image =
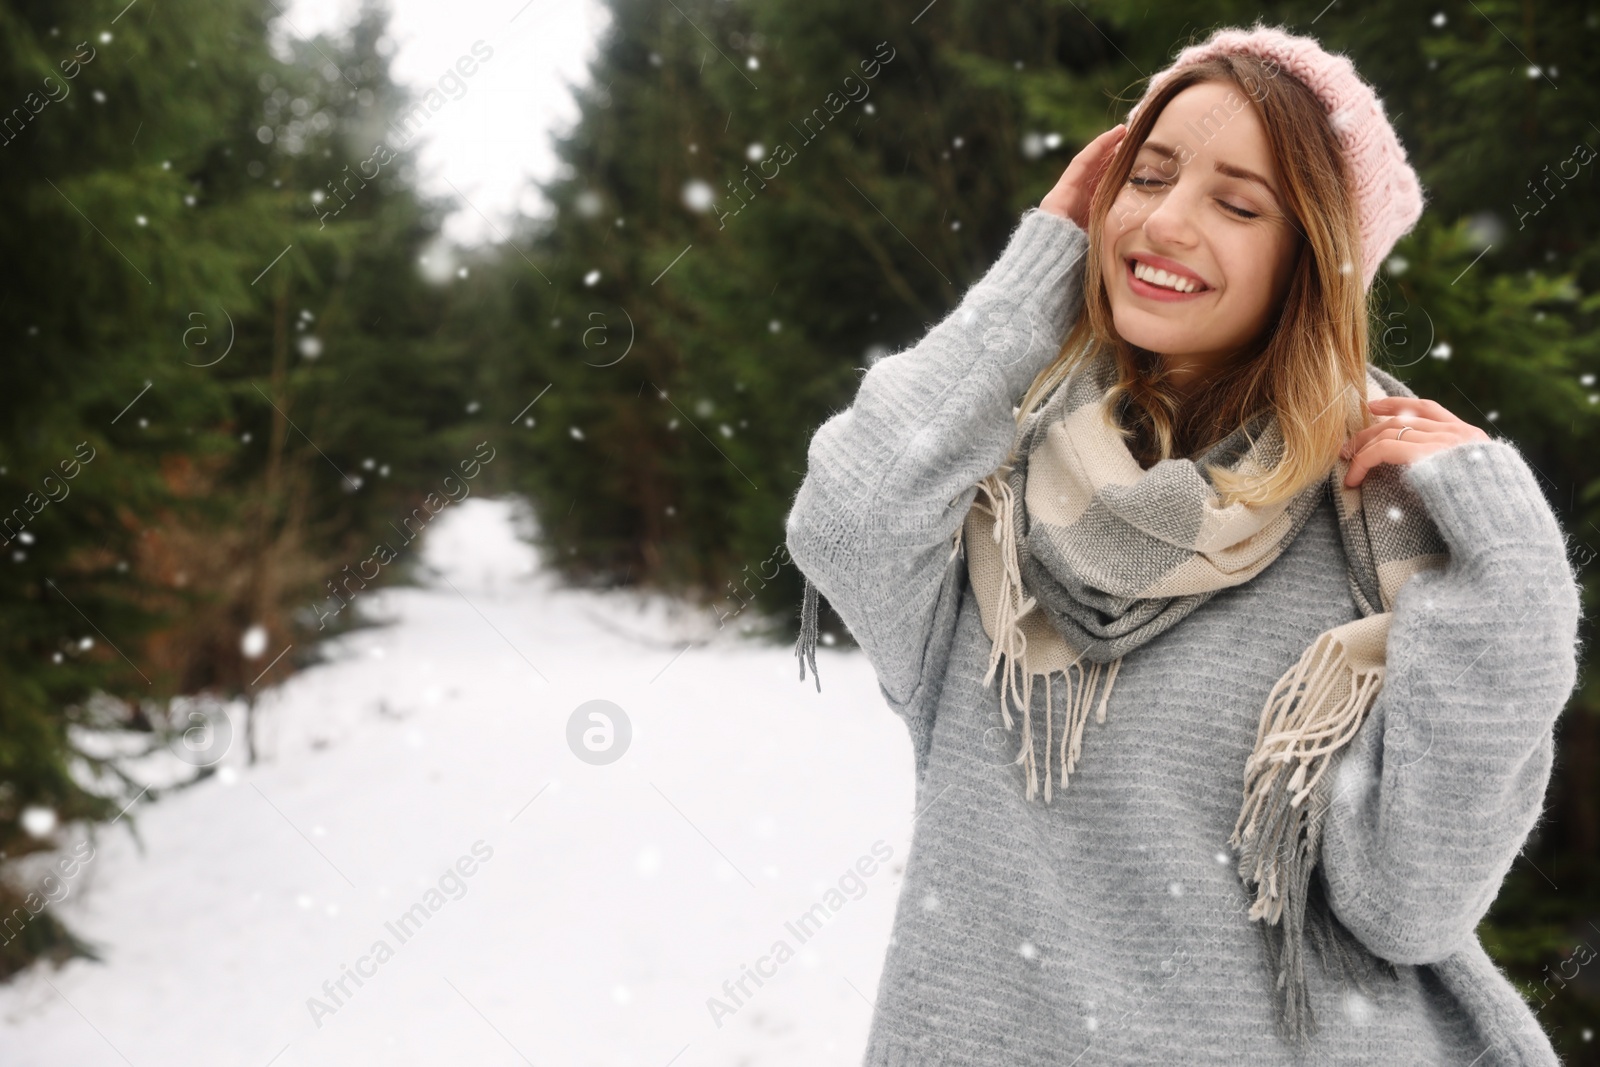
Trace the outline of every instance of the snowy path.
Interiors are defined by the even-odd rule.
[[[791,648],[742,644],[709,618],[652,598],[558,590],[514,534],[510,504],[471,499],[440,517],[425,546],[429,584],[369,596],[367,613],[393,622],[349,635],[328,650],[331,662],[303,672],[261,702],[263,761],[250,768],[236,742],[219,776],[175,796],[135,805],[144,853],[118,822],[56,909],[80,934],[103,947],[106,962],[35,968],[0,989],[0,1060],[9,1067],[280,1067],[430,1064],[646,1067],[813,1067],[859,1063],[910,837],[913,791],[909,738],[879,696],[871,668],[860,654],[818,650],[825,692],[799,681]],[[631,747],[609,766],[581,762],[566,744],[567,719],[580,704],[601,697],[623,707],[633,724]],[[766,977],[719,1026],[706,1003],[758,962],[782,941],[796,954],[763,962]],[[818,926],[804,942],[787,925],[817,905]],[[333,1009],[313,1019],[310,997]]]

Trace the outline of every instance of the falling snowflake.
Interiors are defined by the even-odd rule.
[[[702,213],[710,209],[714,201],[714,191],[708,183],[700,179],[696,178],[685,183],[681,193],[683,204],[691,210]]]
[[[27,833],[36,838],[44,838],[54,830],[57,824],[57,815],[53,809],[41,806],[30,806],[23,809],[20,819],[21,825]]]
[[[1341,761],[1337,775],[1336,783],[1338,796],[1353,795],[1360,799],[1376,783],[1370,765],[1360,760],[1348,758]]]
[[[1369,1021],[1373,1013],[1373,1003],[1357,990],[1349,990],[1344,994],[1343,1007],[1346,1015],[1355,1026],[1364,1027]]]
[[[267,648],[268,634],[264,626],[258,623],[249,627],[242,636],[240,644],[241,652],[245,658],[253,660],[259,658]]]

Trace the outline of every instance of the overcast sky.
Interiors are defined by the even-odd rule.
[[[397,50],[392,58],[393,75],[401,83],[424,91],[480,41],[494,53],[466,82],[467,91],[435,115],[418,139],[424,190],[454,196],[451,183],[469,200],[447,220],[445,232],[451,239],[467,245],[500,240],[479,211],[504,232],[516,213],[543,214],[539,197],[529,190],[530,179],[550,177],[556,162],[550,146],[550,131],[568,128],[577,114],[567,83],[584,81],[598,36],[610,20],[596,0],[387,0]],[[278,32],[300,36],[343,30],[360,8],[360,0],[279,0],[285,16],[275,21]]]

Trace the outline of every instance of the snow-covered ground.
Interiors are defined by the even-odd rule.
[[[744,642],[712,617],[655,597],[559,589],[515,531],[516,510],[507,502],[470,499],[442,514],[425,542],[426,586],[370,594],[365,611],[386,624],[354,632],[327,647],[330,662],[302,672],[259,702],[261,761],[249,767],[236,739],[218,775],[185,792],[133,805],[142,852],[124,819],[99,835],[97,850],[55,909],[76,931],[101,946],[105,962],[36,967],[0,988],[0,1060],[8,1067],[277,1067],[429,1064],[673,1067],[858,1064],[910,840],[914,781],[909,742],[859,653],[819,649],[823,694],[799,678],[792,649]],[[614,763],[589,764],[568,747],[568,718],[593,699],[619,705],[631,725],[631,744]]]

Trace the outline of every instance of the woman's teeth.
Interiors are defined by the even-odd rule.
[[[1180,277],[1158,269],[1153,268],[1135,259],[1133,270],[1135,277],[1148,283],[1186,293],[1197,291],[1201,286],[1189,279]]]

